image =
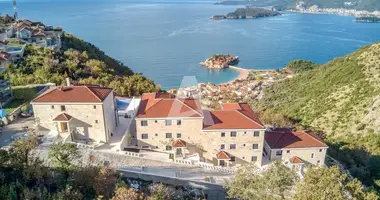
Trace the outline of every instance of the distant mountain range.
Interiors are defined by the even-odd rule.
[[[295,8],[298,3],[303,2],[307,8],[316,5],[322,8],[340,8],[351,9],[362,10],[373,11],[380,10],[380,0],[351,0],[353,1],[347,0],[227,0],[225,1],[218,2],[215,4],[224,5],[237,5],[260,6],[272,6],[283,9],[288,9]]]

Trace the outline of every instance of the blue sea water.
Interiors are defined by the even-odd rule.
[[[224,14],[233,11],[240,6],[223,6],[213,5],[213,1],[197,0],[85,0],[18,0],[19,16],[61,27],[65,30],[94,44],[111,56],[120,60],[136,72],[140,72],[165,88],[174,88],[180,85],[183,76],[195,76],[199,82],[210,82],[219,83],[228,81],[238,76],[235,70],[211,71],[199,66],[199,62],[216,53],[228,53],[239,56],[240,60],[239,67],[254,69],[271,69],[282,68],[288,61],[296,59],[305,59],[320,63],[324,63],[336,57],[343,56],[363,46],[380,40],[380,23],[353,23],[353,17],[330,15],[321,15],[290,13],[285,12],[283,16],[250,20],[220,20],[216,21],[209,19],[214,14]],[[0,13],[12,12],[12,1],[0,1]]]

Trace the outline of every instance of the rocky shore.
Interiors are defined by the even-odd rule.
[[[235,65],[238,64],[239,60],[238,56],[234,56],[227,54],[216,54],[211,57],[200,63],[201,66],[204,66],[210,69],[222,69],[227,68],[231,65]]]
[[[288,11],[293,12],[307,13],[316,14],[332,14],[348,16],[357,16],[355,17],[369,16],[380,17],[380,11],[376,11],[372,12],[364,10],[347,9],[341,8],[320,8],[319,6],[315,5],[314,5],[310,7],[305,7],[304,5],[300,4],[299,4],[294,8],[296,9],[291,9]]]
[[[238,8],[233,12],[229,13],[226,15],[215,15],[210,18],[216,20],[223,19],[250,19],[275,16],[282,15],[278,12],[273,10],[271,10],[260,8]]]

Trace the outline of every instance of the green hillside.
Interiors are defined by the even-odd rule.
[[[380,42],[362,48],[353,53],[341,58],[337,58],[332,61],[300,74],[293,78],[274,84],[265,90],[263,99],[253,103],[263,115],[264,119],[271,119],[266,116],[276,116],[278,123],[286,124],[293,123],[316,131],[330,143],[330,149],[329,154],[341,161],[350,169],[352,175],[358,177],[366,184],[380,186],[380,63]],[[272,123],[269,120],[265,123]]]

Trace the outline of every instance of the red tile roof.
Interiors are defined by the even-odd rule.
[[[186,142],[180,139],[176,140],[175,140],[172,145],[172,147],[177,147],[175,148],[182,147],[186,147]]]
[[[259,119],[256,113],[252,110],[248,104],[242,103],[237,104],[223,104],[223,110],[211,111],[204,111],[204,121],[203,128],[204,130],[225,129],[264,129],[265,127]]]
[[[216,158],[222,160],[227,160],[231,159],[231,158],[230,154],[224,151],[220,151],[220,152],[216,154]]]
[[[296,148],[302,148],[323,147],[328,147],[323,141],[322,139],[321,139],[313,133],[309,131],[298,131],[294,132],[290,129],[285,129],[281,128],[279,131],[279,129],[269,130],[271,131],[266,131],[265,135],[265,139],[266,143],[270,146],[271,149]]]
[[[147,93],[143,94],[141,100],[137,116],[139,118],[157,118],[178,117],[202,117],[201,109],[197,100],[193,99],[179,99],[172,96],[168,94]]]
[[[38,102],[36,103],[45,102],[57,102],[66,103],[64,102],[71,103],[95,103],[102,102],[109,96],[113,89],[109,88],[99,87],[77,86],[67,86],[63,87],[59,87],[50,89],[45,92],[33,100],[32,102]]]
[[[291,163],[295,164],[299,164],[304,163],[304,161],[298,157],[297,156],[293,156],[293,157],[289,159]]]
[[[72,116],[69,115],[65,113],[63,113],[59,115],[54,118],[53,121],[70,121],[72,117]]]

